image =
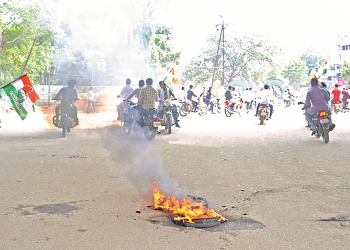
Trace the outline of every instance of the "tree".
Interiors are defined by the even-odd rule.
[[[301,54],[300,59],[301,60],[305,60],[306,64],[309,69],[308,76],[310,76],[311,70],[319,68],[325,61],[326,60],[324,56],[323,56],[317,51],[313,48],[309,48]]]
[[[49,67],[51,54],[50,33],[52,28],[48,21],[46,8],[42,1],[38,0],[30,0],[25,2],[18,0],[8,0],[0,5],[0,84],[3,85],[11,82],[20,76],[29,52],[33,45],[35,38],[38,37],[34,46],[24,73],[27,73],[34,84],[38,83],[37,79],[42,71],[45,71]]]
[[[281,52],[277,47],[268,45],[266,40],[263,37],[255,35],[251,36],[241,36],[243,37],[225,35],[225,46],[224,51],[221,47],[220,51],[217,68],[214,69],[218,44],[218,40],[216,36],[211,36],[207,41],[207,46],[201,51],[200,55],[194,58],[188,63],[186,71],[184,73],[188,80],[201,83],[205,82],[210,82],[214,74],[214,80],[222,80],[223,60],[223,53],[225,53],[225,76],[224,83],[227,84],[237,77],[239,77],[245,80],[256,83],[262,79],[267,67],[274,64],[274,57]]]
[[[309,69],[306,64],[305,60],[296,59],[292,59],[285,67],[282,72],[282,76],[285,78],[289,78],[290,84],[291,85],[299,86],[300,85],[307,81]]]
[[[343,67],[342,72],[342,76],[348,83],[350,80],[350,62],[348,61],[344,61],[343,65],[341,66]]]
[[[152,29],[152,33],[149,38],[149,42],[147,50],[148,50],[151,63],[153,63],[158,70],[162,68],[167,68],[167,63],[178,63],[182,52],[173,52],[173,48],[171,43],[172,37],[172,28],[164,26],[158,24]]]

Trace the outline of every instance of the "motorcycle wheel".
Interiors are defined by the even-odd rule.
[[[127,136],[128,135],[130,134],[132,129],[131,128],[131,123],[130,125],[127,121],[126,123],[126,119],[124,119],[124,124],[123,129],[124,127],[124,132]]]
[[[264,117],[259,116],[261,117],[259,117],[260,121],[260,125],[263,125],[264,123]]]
[[[217,108],[217,112],[220,114],[222,114],[224,110],[222,109],[220,105],[218,105]]]
[[[148,126],[147,125],[144,129],[144,135],[147,140],[153,140],[155,138],[156,134],[156,130],[152,128],[151,128]]]
[[[322,137],[324,142],[327,143],[329,142],[329,130],[327,129],[323,129],[323,133]]]
[[[231,117],[232,114],[229,112],[227,108],[225,108],[225,114],[227,117]]]
[[[65,137],[65,134],[67,126],[66,116],[64,114],[61,118],[61,121],[60,121],[62,125],[62,137]]]
[[[202,116],[203,116],[207,114],[207,108],[205,107],[199,107],[198,112],[199,115]]]
[[[179,114],[184,117],[185,116],[189,113],[187,113],[185,112],[184,107],[185,106],[181,106],[180,111],[179,109]]]
[[[168,116],[167,114],[167,126],[168,134],[171,134],[171,128],[172,124],[171,119],[172,121],[170,113]]]

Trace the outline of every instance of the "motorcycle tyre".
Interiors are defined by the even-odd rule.
[[[227,117],[231,117],[232,114],[226,109],[228,108],[225,108],[225,114]]]
[[[167,115],[167,124],[166,129],[168,130],[168,134],[171,134],[171,126],[172,128],[171,119],[171,115]]]
[[[260,121],[260,125],[263,125],[264,123],[264,117],[259,116],[261,117],[259,117]]]
[[[153,140],[155,138],[157,131],[154,129],[152,129],[148,126],[147,125],[144,129],[144,135],[147,140]]]
[[[322,137],[324,142],[327,143],[329,142],[329,129],[323,129],[323,132]]]
[[[187,116],[187,112],[186,114],[181,108],[179,111],[179,114],[184,117]]]
[[[61,118],[61,121],[60,121],[62,125],[62,137],[65,137],[66,128],[67,126],[66,116],[64,114]]]
[[[203,116],[207,114],[207,108],[205,107],[204,109],[203,107],[200,109],[198,109],[198,114],[201,116]]]
[[[132,125],[128,124],[124,119],[124,126],[123,127],[125,136],[126,135],[130,135],[131,131],[132,131],[131,126]]]
[[[222,106],[217,106],[217,111],[220,115],[221,114],[224,112],[222,108],[220,107]]]

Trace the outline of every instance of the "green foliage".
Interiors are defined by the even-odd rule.
[[[153,28],[151,36],[149,37],[149,41],[148,50],[151,63],[153,63],[157,69],[166,68],[168,63],[178,63],[180,58],[181,54],[180,52],[174,53],[173,51],[173,47],[171,43],[172,37],[172,28],[163,26],[158,24]]]
[[[32,83],[37,84],[37,79],[42,71],[47,70],[50,64],[50,59],[52,52],[50,41],[50,36],[51,26],[48,22],[47,13],[45,6],[41,0],[30,0],[26,1],[14,0],[8,0],[0,5],[0,85],[4,85],[11,82],[20,76],[24,65],[34,41],[36,37],[38,37],[27,65],[24,74],[27,73],[31,79]]]
[[[326,60],[324,56],[320,55],[320,53],[313,48],[310,48],[305,51],[305,53],[304,51],[300,57],[300,60],[305,60],[306,64],[309,69],[308,75],[309,77],[312,69],[316,69],[322,66],[322,65],[325,61]]]
[[[280,50],[277,49],[277,47],[268,45],[266,40],[263,37],[254,35],[250,36],[234,37],[225,35],[225,59],[223,64],[223,51],[220,47],[217,66],[214,70],[217,52],[218,40],[218,36],[211,36],[207,41],[207,46],[203,49],[198,57],[194,58],[188,63],[187,68],[183,75],[190,81],[200,83],[211,81],[214,74],[214,80],[218,80],[222,81],[223,74],[222,73],[223,66],[225,66],[225,78],[224,83],[227,84],[238,77],[251,82],[257,83],[261,81],[266,70],[269,66],[273,65],[273,60],[276,55],[280,54]]]
[[[344,61],[343,65],[341,66],[343,67],[342,72],[342,76],[348,83],[350,80],[350,61]]]
[[[305,60],[296,59],[292,59],[289,63],[290,64],[286,65],[282,72],[282,76],[285,78],[289,78],[290,84],[291,85],[299,86],[299,85],[303,84],[307,81],[308,77],[309,68],[307,67],[306,62]]]

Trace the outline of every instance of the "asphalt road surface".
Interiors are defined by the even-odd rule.
[[[266,125],[258,125],[258,118],[251,113],[228,118],[223,114],[208,115],[203,117],[192,114],[180,120],[181,129],[174,128],[171,135],[164,132],[149,143],[141,134],[135,133],[125,136],[119,122],[115,121],[116,114],[101,114],[79,115],[81,124],[62,139],[60,130],[50,125],[51,118],[41,114],[30,114],[23,123],[16,115],[1,115],[2,125],[0,132],[0,249],[192,249],[349,249],[350,229],[350,170],[348,145],[350,141],[350,113],[332,116],[336,127],[330,134],[330,143],[326,144],[321,140],[311,136],[299,106],[285,110],[278,106],[272,120],[267,121]],[[184,193],[204,197],[216,211],[229,218],[233,226],[228,230],[206,230],[174,225],[167,213],[152,209],[152,183],[156,179],[160,189],[170,195]]]

